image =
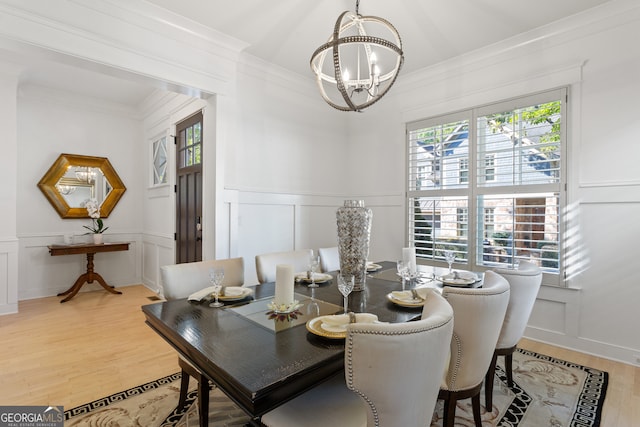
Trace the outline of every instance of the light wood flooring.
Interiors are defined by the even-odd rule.
[[[82,292],[65,304],[59,304],[59,296],[19,302],[19,314],[0,316],[0,405],[61,405],[69,409],[178,371],[176,352],[146,325],[140,307],[153,302],[154,293],[142,285],[120,288],[124,295],[114,295],[104,291]],[[601,427],[630,427],[640,425],[640,368],[525,339],[519,346],[544,354],[609,372],[610,379]]]

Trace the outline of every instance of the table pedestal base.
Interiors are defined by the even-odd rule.
[[[61,293],[57,294],[57,296],[67,296],[60,302],[63,303],[68,301],[75,296],[84,284],[85,283],[93,283],[94,280],[98,282],[104,289],[113,294],[122,294],[122,292],[118,291],[112,286],[107,284],[105,280],[99,274],[94,271],[94,265],[93,261],[95,253],[87,253],[87,272],[79,276],[79,277],[71,288]]]

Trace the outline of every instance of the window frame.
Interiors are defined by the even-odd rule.
[[[416,241],[415,234],[412,228],[412,221],[416,221],[414,203],[422,197],[426,200],[444,200],[441,198],[467,198],[467,226],[466,257],[460,257],[461,267],[476,271],[481,271],[494,268],[484,261],[484,221],[487,207],[479,205],[479,195],[513,195],[513,202],[534,198],[536,193],[547,194],[555,194],[557,198],[557,224],[553,223],[557,229],[557,269],[544,269],[544,283],[566,287],[565,272],[566,268],[564,256],[566,243],[564,239],[564,231],[566,219],[563,214],[567,207],[567,187],[569,142],[567,134],[569,87],[562,87],[556,89],[473,107],[465,110],[406,123],[405,157],[406,161],[406,193],[405,201],[407,208],[405,216],[407,245],[415,245]],[[479,182],[478,171],[482,164],[486,167],[486,158],[482,163],[478,163],[478,157],[484,155],[479,152],[478,131],[478,118],[507,111],[525,108],[555,101],[560,101],[560,113],[559,174],[555,183],[531,184],[525,181],[503,185],[498,184],[496,176],[497,161],[495,154],[487,153],[492,159],[492,180],[486,180],[491,184],[483,186]],[[412,180],[412,169],[419,163],[412,163],[412,147],[411,136],[412,132],[462,121],[468,122],[468,180],[457,178],[456,185],[448,187],[440,183],[432,188],[417,187]],[[419,263],[435,265],[446,265],[445,261],[437,258],[435,245],[431,250],[433,255],[427,259],[418,258]],[[432,237],[432,244],[437,245],[435,226]],[[494,210],[494,228],[496,219]],[[511,233],[515,238],[515,229]],[[464,164],[458,158],[459,164]]]
[[[150,184],[149,182],[150,188],[155,188],[167,186],[169,185],[170,175],[169,160],[170,162],[170,149],[168,132],[163,132],[150,139],[150,172],[149,176]],[[157,177],[156,162],[156,156],[157,152],[156,145],[163,146],[165,155],[164,176],[165,180],[163,181],[156,182]]]

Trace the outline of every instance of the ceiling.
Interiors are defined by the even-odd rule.
[[[614,0],[546,0],[506,2],[502,0],[362,0],[359,5],[360,14],[382,17],[394,25],[402,38],[405,60],[402,73],[409,73],[515,36]],[[355,11],[355,1],[339,0],[279,0],[275,1],[253,0],[232,1],[222,0],[148,0],[148,2],[248,43],[246,52],[294,72],[311,77],[309,62],[312,52],[329,38],[339,14],[346,10]],[[22,81],[136,106],[152,89],[143,85],[68,66],[40,62],[32,64]]]

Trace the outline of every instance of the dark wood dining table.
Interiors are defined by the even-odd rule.
[[[273,299],[275,283],[267,283],[255,286],[253,299],[232,303],[222,308],[210,308],[207,302],[191,302],[186,299],[168,301],[142,306],[147,324],[203,373],[252,418],[257,426],[261,415],[309,389],[343,369],[344,357],[344,339],[331,339],[308,332],[305,325],[308,320],[320,315],[341,313],[343,297],[338,290],[333,272],[331,280],[312,289],[302,282],[295,285],[295,297],[303,304],[292,320],[271,318],[267,305]],[[385,296],[395,290],[401,290],[402,285],[395,273],[395,263],[381,261],[382,270],[367,277],[365,290],[351,293],[349,300],[349,311],[374,313],[381,322],[406,322],[420,318],[422,307],[403,307],[394,304]]]

